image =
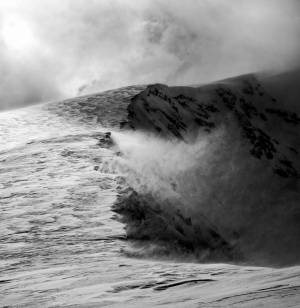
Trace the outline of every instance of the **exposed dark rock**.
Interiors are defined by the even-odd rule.
[[[120,124],[120,129],[124,129],[129,123],[129,121],[121,121]]]
[[[287,172],[281,168],[279,167],[275,168],[273,169],[275,170],[273,170],[275,174],[277,174],[282,177],[285,178],[289,178],[289,176]]]
[[[159,133],[162,132],[162,129],[159,127],[155,125],[155,128]]]
[[[267,121],[267,120],[266,116],[262,113],[260,113],[260,116],[262,120]]]
[[[204,120],[197,118],[195,118],[194,121],[200,126],[206,127],[209,128],[214,128],[215,126],[216,125],[212,122],[208,122]]]
[[[205,109],[206,111],[215,113],[216,112],[221,112],[212,104],[208,105],[205,105]]]
[[[181,252],[187,251],[206,250],[213,254],[215,252],[218,256],[222,255],[223,260],[229,260],[240,255],[220,234],[214,226],[203,218],[201,225],[193,226],[191,218],[185,217],[178,209],[176,210],[168,204],[169,200],[160,200],[149,194],[139,194],[131,188],[127,188],[119,191],[120,194],[117,199],[112,208],[113,211],[121,215],[120,220],[127,225],[126,230],[128,238],[143,241],[150,241],[163,246],[169,246],[176,242],[176,247],[181,247]]]
[[[99,146],[100,146],[104,148],[109,148],[114,145],[114,143],[110,136],[112,135],[110,134],[112,133],[109,132],[105,133],[103,137],[99,139],[98,143],[96,144]]]
[[[235,107],[236,97],[231,91],[230,89],[220,88],[219,87],[216,91],[217,93],[222,99],[226,107],[230,109],[231,110]]]
[[[279,117],[283,118],[283,120],[287,123],[293,124],[296,125],[300,124],[300,119],[297,115],[296,113],[291,112],[284,110],[281,109],[267,108],[266,111],[267,112],[270,114],[274,114],[278,116]]]
[[[250,141],[253,146],[254,147],[250,150],[250,154],[259,159],[261,159],[263,155],[265,155],[267,159],[273,159],[273,153],[276,153],[276,149],[271,140],[270,136],[269,136],[260,129],[252,125],[250,121],[246,119],[244,115],[236,110],[235,112],[240,123],[241,127],[241,132],[242,136]]]
[[[298,154],[297,150],[293,148],[289,147],[290,151],[292,151],[297,154]]]
[[[255,94],[254,93],[254,89],[250,82],[247,80],[243,80],[243,93],[251,95]]]

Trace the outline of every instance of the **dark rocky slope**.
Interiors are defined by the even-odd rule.
[[[151,85],[133,97],[128,107],[128,120],[121,123],[122,128],[146,132],[147,136],[155,136],[163,142],[174,144],[163,155],[172,156],[179,148],[177,167],[182,157],[182,166],[192,159],[194,165],[185,168],[181,166],[180,172],[166,170],[159,157],[152,161],[144,161],[145,165],[149,165],[148,171],[135,176],[139,183],[129,195],[130,206],[141,208],[139,219],[134,219],[126,212],[123,198],[118,204],[116,210],[125,215],[129,230],[135,230],[134,238],[146,239],[165,240],[171,236],[164,238],[168,228],[159,227],[159,236],[149,236],[158,214],[161,222],[154,225],[161,226],[171,226],[178,236],[177,243],[195,250],[199,247],[215,255],[219,252],[220,260],[240,260],[242,255],[245,261],[257,264],[290,265],[300,261],[300,250],[297,243],[300,239],[300,203],[299,184],[300,174],[299,145],[300,118],[295,112],[284,110],[281,104],[268,94],[253,75],[249,74],[197,87],[170,87],[160,84]],[[157,187],[147,187],[147,172],[151,172],[151,168],[156,170],[157,180]],[[216,235],[215,240],[195,231],[199,227],[209,234],[212,229]],[[177,210],[183,218],[178,226]],[[156,157],[155,147],[147,149]],[[206,148],[196,146],[206,141]],[[194,148],[191,157],[187,154],[190,148]],[[136,203],[135,193],[140,196],[140,201]],[[188,228],[183,221],[192,221]],[[186,144],[185,148],[175,146],[182,143]],[[142,185],[140,184],[142,176],[146,178]],[[155,212],[154,208],[159,208],[161,212]],[[169,184],[162,186],[163,180]],[[182,234],[186,240],[179,239]],[[134,229],[130,229],[132,225],[134,220]]]
[[[246,142],[244,143],[251,155],[257,159],[269,161],[275,173],[282,177],[300,179],[299,159],[300,147],[299,139],[300,129],[300,118],[296,113],[281,109],[274,98],[267,94],[253,75],[246,75],[195,88],[187,87],[170,87],[160,84],[150,85],[143,91],[135,96],[128,108],[128,122],[125,126],[140,130],[146,130],[170,138],[175,138],[189,142],[193,141],[200,132],[209,133],[225,125],[239,131],[240,135]]]

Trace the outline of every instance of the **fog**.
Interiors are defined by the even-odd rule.
[[[62,0],[0,0],[0,109],[9,109],[41,102],[52,101],[83,94],[98,92],[108,89],[134,84],[144,84],[157,82],[172,85],[182,85],[203,83],[249,72],[265,71],[273,73],[294,69],[299,64],[300,36],[300,2],[295,0],[257,0],[247,1],[243,0],[173,1],[104,0],[100,1]]]
[[[118,158],[118,163],[122,166],[126,182],[141,195],[154,197],[150,203],[158,214],[162,208],[168,217],[174,217],[176,208],[186,217],[190,217],[194,226],[198,225],[203,227],[203,215],[216,227],[224,238],[241,252],[242,258],[234,261],[255,265],[274,266],[285,266],[299,263],[300,250],[296,244],[299,240],[299,184],[295,182],[291,185],[292,181],[284,181],[279,177],[275,175],[269,162],[256,160],[250,156],[237,130],[223,125],[210,134],[200,133],[195,143],[189,143],[170,141],[138,132],[113,132],[113,138],[122,152],[124,157]],[[203,262],[201,246],[200,253],[190,256]],[[153,231],[146,222],[147,232],[155,234],[157,226],[153,225]],[[159,200],[160,210],[156,208],[157,204],[153,201]],[[142,233],[144,228],[139,228],[137,232]],[[155,255],[155,250],[150,253]],[[146,255],[150,252],[146,250]]]

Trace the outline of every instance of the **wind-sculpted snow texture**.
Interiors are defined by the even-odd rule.
[[[63,118],[67,122],[73,122],[75,121],[85,127],[89,127],[89,129],[94,129],[100,126],[102,127],[109,128],[117,127],[127,118],[127,107],[132,97],[143,90],[147,86],[139,85],[135,85],[106,91],[92,95],[88,95],[45,105],[45,108],[55,114]]]

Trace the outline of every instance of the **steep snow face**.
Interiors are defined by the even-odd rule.
[[[297,263],[300,259],[300,250],[297,244],[300,240],[299,227],[300,208],[299,179],[300,175],[299,156],[299,147],[300,119],[296,113],[279,108],[276,100],[266,93],[253,75],[246,75],[206,85],[197,88],[187,87],[168,87],[164,85],[152,85],[134,97],[128,108],[129,113],[128,120],[125,126],[145,133],[136,138],[136,143],[123,144],[121,137],[117,140],[121,149],[126,155],[131,167],[138,175],[133,185],[138,193],[155,195],[179,208],[185,219],[191,219],[191,226],[201,225],[201,216],[211,222],[221,238],[241,252],[247,263],[284,265]],[[175,217],[168,209],[165,216]],[[182,235],[187,236],[188,232],[183,230]]]
[[[134,97],[128,108],[129,116],[128,115],[129,124],[132,128],[149,131],[172,138],[174,136],[180,140],[191,142],[202,132],[210,132],[217,129],[222,125],[226,125],[228,130],[240,130],[240,136],[245,140],[244,145],[249,148],[250,154],[256,158],[269,160],[275,173],[284,178],[299,178],[300,174],[298,154],[300,150],[299,134],[300,130],[300,117],[295,113],[280,109],[275,100],[266,93],[253,75],[246,75],[195,88],[183,87],[170,87],[158,84],[149,86],[143,91]]]

